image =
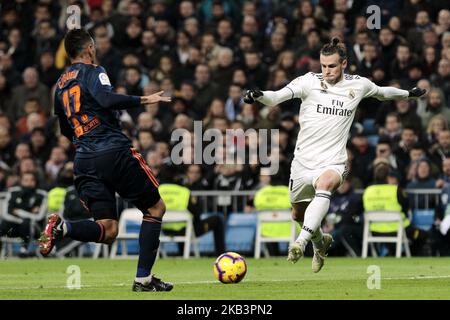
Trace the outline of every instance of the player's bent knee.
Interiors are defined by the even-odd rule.
[[[107,219],[109,220],[104,220],[98,221],[96,222],[102,224],[104,228],[104,233],[103,238],[100,243],[104,243],[110,245],[114,242],[118,234],[118,221],[114,220],[111,220]]]
[[[294,209],[293,208],[291,215],[292,219],[295,221],[299,222],[303,222],[304,218],[304,213],[301,213],[297,211]]]
[[[147,210],[148,212],[151,216],[158,217],[162,218],[164,215],[166,211],[166,207],[164,202],[161,198],[155,205]]]
[[[298,222],[301,223],[304,221],[304,216],[306,209],[309,204],[309,202],[300,202],[298,203],[293,203],[292,206],[292,211],[291,215],[293,220]]]

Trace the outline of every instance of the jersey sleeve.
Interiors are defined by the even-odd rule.
[[[104,68],[99,66],[94,68],[88,80],[87,88],[93,97],[101,106],[105,108],[109,108],[117,110],[126,109],[132,108],[140,106],[140,97],[136,96],[119,94],[115,93]]]
[[[292,98],[298,98],[303,99],[307,94],[310,89],[311,84],[314,80],[314,76],[311,72],[306,74],[298,77],[291,81],[286,87],[292,91]]]
[[[372,97],[381,100],[386,100],[403,99],[408,98],[409,94],[408,91],[400,89],[393,87],[382,87],[378,86],[367,78],[361,77],[362,82],[364,90],[364,98]]]
[[[308,82],[310,82],[314,79],[308,79],[306,74],[297,78],[292,81],[287,85],[281,89],[277,91],[263,91],[263,96],[257,98],[256,100],[266,105],[272,106],[294,98],[302,98],[306,96],[306,92],[309,90],[309,86]]]
[[[363,85],[364,98],[373,97],[377,95],[378,93],[378,86],[374,83],[368,79],[364,77],[361,77],[362,87]]]

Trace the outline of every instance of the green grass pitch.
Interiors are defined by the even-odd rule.
[[[133,260],[86,259],[0,260],[0,299],[163,299],[186,300],[211,299],[217,300],[260,299],[264,300],[281,299],[286,300],[303,299],[450,299],[450,258],[372,258],[368,259],[350,258],[328,258],[324,267],[320,273],[314,274],[311,270],[311,257],[306,257],[294,265],[287,262],[285,258],[247,259],[248,272],[244,280],[238,284],[221,284],[215,278],[213,272],[213,258],[205,258],[184,260],[176,258],[161,259],[157,261],[153,271],[158,276],[165,280],[174,282],[175,286],[172,292],[164,293],[131,293],[131,286],[137,261]],[[67,270],[72,264],[80,267],[81,289],[66,288],[68,276]],[[367,268],[372,265],[378,266],[380,271],[380,289],[367,289],[368,278],[374,275]]]

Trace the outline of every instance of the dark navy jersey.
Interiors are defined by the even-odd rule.
[[[128,148],[132,146],[129,138],[122,132],[119,119],[121,109],[126,109],[140,106],[140,97],[124,95],[114,93],[108,77],[103,67],[90,64],[76,63],[71,65],[65,73],[61,75],[56,84],[54,107],[56,116],[58,116],[62,134],[71,139],[76,146],[77,154],[88,156],[100,152],[123,148]]]

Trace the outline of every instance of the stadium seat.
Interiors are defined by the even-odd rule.
[[[118,227],[118,235],[116,239],[111,248],[110,257],[115,259],[118,255],[120,253],[123,258],[129,257],[128,250],[127,241],[134,240],[135,244],[138,243],[139,237],[139,228],[132,227],[138,225],[140,226],[142,221],[142,212],[138,209],[133,208],[129,209],[125,209],[121,214]],[[117,250],[120,242],[120,252]],[[131,228],[134,230],[129,230]]]
[[[173,242],[183,242],[184,244],[183,258],[186,259],[190,258],[191,244],[193,247],[195,256],[198,257],[200,256],[198,248],[198,242],[195,236],[194,231],[192,219],[192,214],[187,211],[166,211],[166,212],[163,218],[163,223],[186,223],[185,230],[185,234],[178,236],[173,236],[162,233],[160,237],[160,243]],[[162,252],[163,256],[165,253],[163,250]]]
[[[256,231],[257,218],[256,213],[231,213],[228,217],[226,222],[225,233],[225,237],[226,251],[235,251],[241,253],[252,253],[254,248],[254,243]]]
[[[291,243],[295,240],[297,223],[291,219],[291,205],[289,197],[289,190],[287,186],[271,186],[269,185],[257,191],[254,200],[254,204],[257,211],[257,225],[255,237],[255,245],[254,258],[260,258],[262,248],[265,256],[270,256],[269,251],[265,244],[268,243]]]
[[[396,257],[400,259],[402,252],[402,243],[405,248],[406,257],[411,257],[408,241],[405,230],[403,222],[403,218],[401,212],[387,211],[374,211],[372,212],[364,212],[363,248],[362,246],[362,258],[367,258],[368,249],[369,243],[371,246],[371,251],[373,256],[378,256],[372,243],[396,243]],[[370,230],[370,224],[373,222],[397,222],[399,227],[398,228],[396,236],[373,236]]]
[[[166,256],[165,243],[175,242],[176,243],[184,243],[183,256],[186,259],[190,257],[191,247],[192,245],[195,257],[199,257],[198,242],[195,236],[193,224],[193,215],[187,210],[190,197],[190,190],[183,186],[175,184],[161,184],[158,189],[159,192],[166,206],[166,211],[163,218],[162,225],[162,230],[160,238],[160,251],[163,256]],[[184,235],[178,235],[178,233],[184,229]]]
[[[214,235],[212,231],[209,231],[204,234],[198,237],[197,236],[198,248],[200,254],[208,254],[215,253],[215,248]],[[200,217],[201,220],[205,219],[213,215],[217,215],[217,213],[208,212],[206,213],[202,213]],[[223,214],[220,214],[220,216],[223,220]]]
[[[254,256],[256,259],[260,258],[261,250],[261,245],[268,242],[280,242],[291,243],[295,241],[296,235],[296,223],[291,219],[291,210],[269,210],[267,211],[261,211],[257,213],[257,223],[255,243],[255,249]],[[283,237],[279,236],[278,237],[274,236],[273,237],[265,236],[263,231],[264,223],[275,223],[280,224],[281,228],[285,229],[286,225],[290,225],[291,233]],[[264,246],[264,253],[266,256],[270,256],[268,251]]]
[[[412,226],[422,230],[427,231],[431,229],[434,223],[435,214],[434,209],[414,209],[412,213]]]

